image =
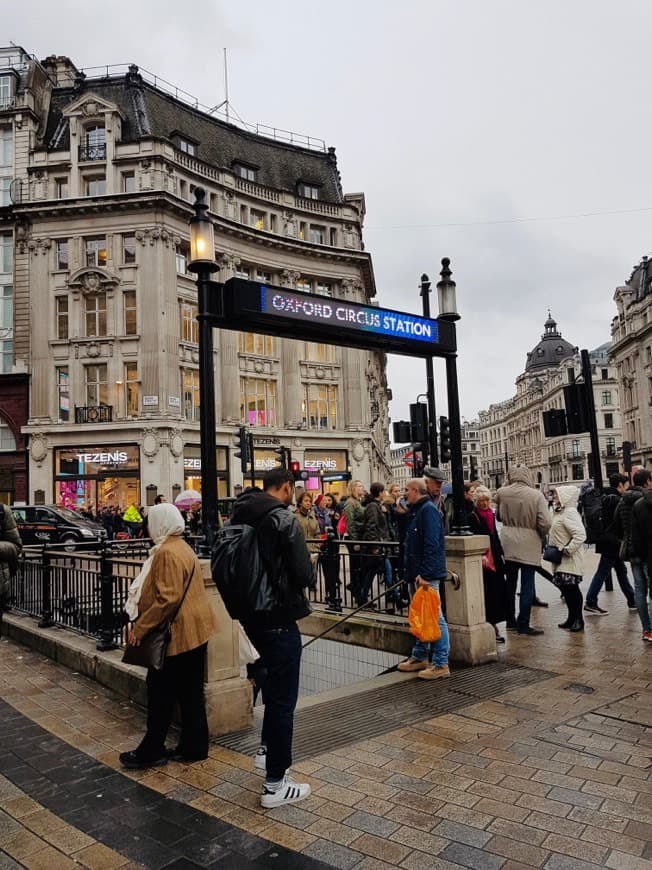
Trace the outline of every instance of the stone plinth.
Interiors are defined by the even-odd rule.
[[[475,665],[497,660],[495,636],[494,628],[485,621],[484,591],[482,573],[482,556],[489,546],[489,537],[482,535],[448,536],[446,540],[446,556],[447,568],[459,576],[460,584],[457,590],[452,583],[445,583],[446,610],[451,642],[450,656],[452,660]]]

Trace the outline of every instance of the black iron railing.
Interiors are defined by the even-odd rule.
[[[97,144],[84,144],[79,146],[79,161],[98,161],[106,159],[106,143],[99,143]]]
[[[75,406],[75,423],[97,423],[112,422],[113,406],[105,404],[82,406]]]

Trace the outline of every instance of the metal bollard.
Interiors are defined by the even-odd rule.
[[[97,651],[106,651],[114,649],[118,646],[114,639],[113,585],[113,567],[109,557],[110,551],[104,542],[100,554],[100,583],[101,625],[96,644]]]

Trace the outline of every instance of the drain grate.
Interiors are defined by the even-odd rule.
[[[554,675],[545,671],[500,663],[493,663],[480,667],[455,670],[451,681],[431,683],[414,679],[328,701],[297,711],[294,730],[293,755],[297,762],[361,740],[376,737],[394,730],[405,724],[423,721],[549,678]],[[259,744],[259,734],[254,728],[222,736],[216,742],[220,745],[245,754],[254,754]]]

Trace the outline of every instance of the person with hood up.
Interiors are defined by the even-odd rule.
[[[245,632],[258,652],[267,675],[262,691],[265,706],[261,745],[254,759],[254,768],[267,771],[260,802],[265,809],[297,802],[309,796],[311,790],[309,784],[293,782],[288,775],[292,760],[292,746],[294,713],[297,701],[302,647],[300,633],[296,622],[311,612],[304,589],[314,585],[314,574],[304,535],[296,515],[288,509],[292,502],[294,491],[294,478],[289,470],[277,466],[263,475],[263,492],[253,490],[242,495],[235,502],[230,522],[234,525],[245,524],[256,528],[260,555],[265,564],[268,580],[275,593],[272,604],[267,611],[257,611],[241,621]]]
[[[209,737],[204,696],[204,679],[207,642],[217,629],[217,621],[206,591],[200,564],[194,552],[183,539],[185,524],[179,510],[173,505],[165,503],[153,506],[148,515],[150,535],[155,544],[140,573],[131,584],[125,609],[131,621],[127,643],[138,645],[148,632],[174,616],[164,666],[160,671],[149,668],[147,674],[147,731],[136,750],[120,753],[119,760],[126,769],[143,769],[165,765],[169,759],[191,762],[207,758]],[[178,747],[166,751],[165,742],[175,707],[178,703],[181,717],[181,734]]]
[[[613,530],[620,541],[619,555],[623,562],[630,562],[634,582],[635,598],[642,627],[642,641],[647,642],[652,642],[652,626],[649,607],[650,589],[650,579],[644,561],[634,549],[633,508],[636,502],[645,496],[646,492],[652,488],[652,472],[646,469],[639,469],[632,475],[633,486],[624,492],[614,514]]]
[[[530,627],[530,616],[534,595],[534,577],[536,567],[540,565],[543,540],[551,525],[547,501],[541,492],[535,488],[530,470],[523,466],[509,469],[508,476],[509,484],[500,488],[496,495],[497,519],[502,525],[500,536],[505,558],[507,597],[507,629],[517,629],[519,634],[526,636],[543,635],[543,630]],[[515,595],[520,570],[521,588],[518,620],[515,619]]]
[[[584,621],[582,617],[583,598],[579,585],[583,579],[584,563],[583,545],[586,539],[586,532],[577,507],[579,496],[579,488],[573,485],[562,485],[553,490],[554,517],[548,538],[549,545],[557,547],[562,554],[561,562],[554,566],[553,583],[559,588],[568,608],[568,618],[559,627],[574,632],[584,631]]]

